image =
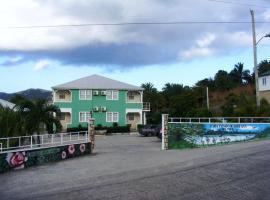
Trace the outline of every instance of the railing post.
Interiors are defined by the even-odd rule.
[[[19,147],[21,147],[21,137],[19,137]]]
[[[33,139],[31,135],[30,140],[30,147],[32,150],[33,144]]]
[[[62,146],[63,143],[63,133],[60,133],[60,140]]]
[[[238,117],[238,123],[241,123],[241,119],[242,118]]]
[[[51,143],[52,145],[54,141],[53,138],[53,134],[50,136],[52,136],[51,139]]]
[[[41,144],[43,147],[44,139],[44,135],[41,135]]]

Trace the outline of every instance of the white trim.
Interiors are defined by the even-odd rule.
[[[132,90],[128,90],[127,92],[126,90],[126,95],[124,96],[126,96],[125,100],[126,98],[126,103],[135,104],[133,103],[138,104],[143,103],[143,98],[142,94],[143,96],[142,91],[138,91],[134,90],[130,91]],[[140,95],[140,101],[138,102],[129,102],[128,99],[128,92],[138,92]]]
[[[108,123],[112,123],[117,122],[118,124],[119,120],[119,112],[110,112],[106,112],[106,122]],[[111,113],[112,113],[112,117],[112,121],[108,121],[108,114]],[[114,116],[113,115],[116,113],[117,113],[117,120],[115,121],[113,120]]]
[[[108,92],[112,92],[112,99],[108,99],[108,98],[107,93],[106,95],[106,100],[112,101],[116,101],[119,100],[119,90],[106,90],[106,93]],[[113,97],[113,92],[116,91],[117,93],[117,97],[115,100]]]
[[[126,115],[129,113],[139,113],[140,115],[140,123],[138,124],[142,124],[142,113],[143,113],[142,109],[126,109]],[[127,122],[127,117],[126,120]]]
[[[72,113],[72,108],[60,108],[60,111],[63,112],[67,112]]]
[[[91,115],[89,111],[79,111],[78,115],[79,113],[79,121],[78,119],[79,123],[84,123],[89,121],[89,118],[87,121],[86,116],[86,113],[89,113],[91,119]],[[81,121],[80,116],[81,113],[85,113],[85,119],[86,121]]]
[[[53,93],[53,103],[57,102],[56,103],[58,102],[63,103],[71,103],[72,101],[72,90],[64,89],[66,90],[62,89],[64,90],[54,90]],[[55,93],[58,91],[69,91],[70,93],[70,101],[60,100],[56,100],[55,97]]]
[[[79,92],[79,100],[83,101],[92,100],[93,93],[91,89],[80,89],[78,90]],[[80,91],[81,93],[81,91],[85,91],[85,96],[86,98],[86,91],[90,91],[90,95],[91,94],[89,99],[85,98],[85,99],[81,99]]]

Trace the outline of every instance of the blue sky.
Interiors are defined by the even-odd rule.
[[[230,71],[236,63],[241,62],[245,64],[246,69],[252,70],[253,66],[252,41],[250,24],[222,25],[197,24],[193,25],[145,26],[101,27],[65,28],[18,29],[6,28],[12,26],[24,26],[93,23],[139,22],[160,21],[250,21],[249,6],[221,3],[204,0],[163,1],[159,0],[139,0],[134,3],[117,0],[61,1],[36,1],[17,0],[10,2],[4,0],[0,10],[0,26],[1,30],[0,43],[0,92],[14,92],[32,88],[38,88],[49,89],[55,85],[93,74],[99,74],[110,78],[137,85],[151,81],[158,89],[162,89],[165,83],[178,83],[191,86],[199,80],[205,78],[213,77],[219,69]],[[257,21],[270,21],[270,7],[261,5],[268,5],[266,0],[258,0],[254,6]],[[265,59],[270,59],[270,39],[266,38],[258,45],[258,61]],[[257,24],[257,33],[258,37],[270,32],[270,24]],[[242,3],[253,3],[254,1],[243,1]]]

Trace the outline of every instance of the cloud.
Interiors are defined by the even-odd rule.
[[[37,62],[34,67],[34,71],[39,71],[49,67],[50,65],[50,61],[48,60],[41,60]]]
[[[1,29],[0,44],[0,55],[11,57],[21,56],[23,58],[15,62],[5,62],[6,66],[30,61],[37,62],[44,59],[55,60],[64,65],[68,64],[76,66],[88,66],[99,65],[106,68],[115,68],[128,69],[132,67],[175,62],[187,59],[210,56],[217,52],[222,53],[249,46],[250,24],[187,24],[183,25],[141,25],[119,26],[95,26],[27,29]],[[177,21],[250,21],[250,14],[246,7],[207,1],[187,0],[180,1],[176,0],[165,1],[159,0],[143,0],[131,1],[113,0],[109,1],[105,0],[68,0],[48,0],[44,1],[24,0],[3,0],[0,6],[0,27],[69,24],[92,23],[142,22]],[[260,21],[269,19],[269,10],[264,9],[259,11],[256,19]],[[267,24],[258,24],[258,29],[267,29]],[[257,4],[266,4],[269,0],[257,0]]]
[[[190,59],[188,60],[195,58],[206,57],[210,56],[214,53],[214,49],[210,47],[212,44],[216,39],[216,35],[212,33],[207,33],[206,35],[199,39],[194,43],[196,43],[195,46],[187,50],[185,50],[179,53],[179,59]]]

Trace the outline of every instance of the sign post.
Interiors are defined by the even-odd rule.
[[[162,150],[168,150],[168,114],[162,114]]]

